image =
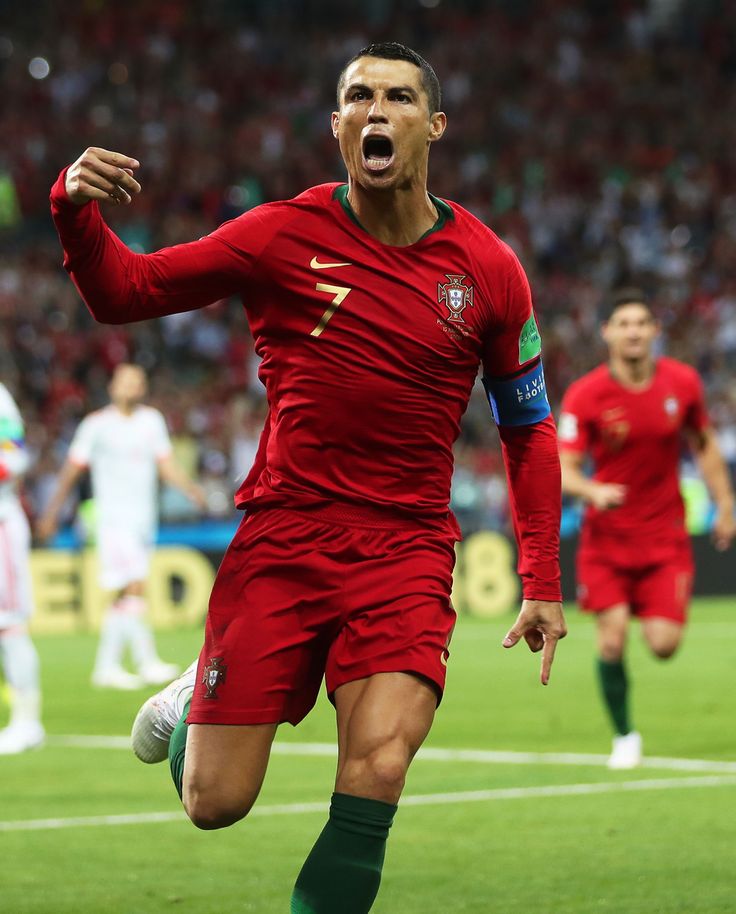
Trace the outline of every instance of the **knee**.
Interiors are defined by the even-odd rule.
[[[348,757],[339,775],[337,787],[339,791],[373,798],[393,803],[397,802],[403,789],[409,762],[408,752],[403,745],[389,744],[360,757]]]
[[[197,828],[204,830],[213,830],[228,827],[248,815],[255,802],[257,795],[229,794],[219,791],[205,790],[193,785],[185,785],[183,797],[183,804],[188,817]]]
[[[668,642],[654,643],[650,644],[650,647],[655,656],[660,659],[667,660],[674,656],[679,646],[679,642]]]
[[[600,640],[599,645],[599,650],[600,658],[607,663],[618,663],[623,659],[626,641],[625,636],[621,637],[614,635],[610,635]]]

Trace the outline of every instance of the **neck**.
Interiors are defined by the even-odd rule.
[[[128,416],[132,414],[136,407],[136,403],[115,403],[113,404],[123,415]]]
[[[394,188],[387,190],[368,190],[349,178],[348,200],[358,220],[367,232],[384,244],[395,246],[407,246],[416,242],[435,225],[439,215],[426,189],[426,182],[405,188]]]
[[[619,381],[627,386],[636,388],[646,386],[653,376],[655,367],[654,359],[649,356],[643,359],[629,360],[618,357],[612,357],[609,363],[611,374]]]

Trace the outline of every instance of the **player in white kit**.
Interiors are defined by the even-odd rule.
[[[171,445],[164,418],[158,410],[140,403],[146,393],[146,379],[141,367],[125,363],[116,368],[109,387],[111,404],[87,416],[80,424],[75,434],[55,492],[38,527],[39,536],[46,539],[55,532],[60,509],[84,472],[90,469],[95,511],[95,526],[100,582],[104,589],[116,593],[104,619],[92,680],[94,685],[120,689],[137,688],[146,683],[168,682],[179,668],[161,661],[157,654],[151,629],[145,620],[145,584],[157,523],[157,490],[158,478],[179,489],[201,508],[206,504],[201,488],[190,480],[173,460]],[[126,647],[130,647],[137,674],[126,671],[122,664]]]
[[[32,597],[29,565],[30,537],[29,525],[17,494],[17,481],[28,468],[28,457],[24,447],[24,428],[18,408],[4,385],[0,384],[0,662],[11,696],[11,713],[9,725],[0,731],[0,754],[15,754],[42,744],[45,733],[40,720],[41,693],[38,655],[28,633],[28,623],[32,610]]]

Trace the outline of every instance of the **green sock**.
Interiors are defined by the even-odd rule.
[[[631,730],[628,708],[628,684],[626,672],[623,661],[609,662],[599,658],[597,663],[600,683],[605,704],[616,731],[620,735],[628,734]]]
[[[387,838],[398,806],[381,801],[333,793],[328,821],[304,864],[296,882],[291,901],[291,914],[365,914],[370,910],[379,888]]]
[[[187,701],[182,714],[171,736],[168,753],[171,774],[179,796],[182,800],[183,788],[183,779],[187,732],[186,718],[189,712],[191,701]]]

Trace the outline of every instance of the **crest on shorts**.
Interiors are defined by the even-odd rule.
[[[438,303],[445,303],[450,313],[448,321],[455,323],[465,323],[462,313],[467,305],[474,307],[473,301],[474,287],[464,283],[465,274],[445,274],[448,283],[438,283]]]
[[[207,689],[204,699],[218,699],[217,691],[218,687],[226,681],[227,666],[222,663],[224,657],[212,657],[208,662],[203,671],[202,682]]]

